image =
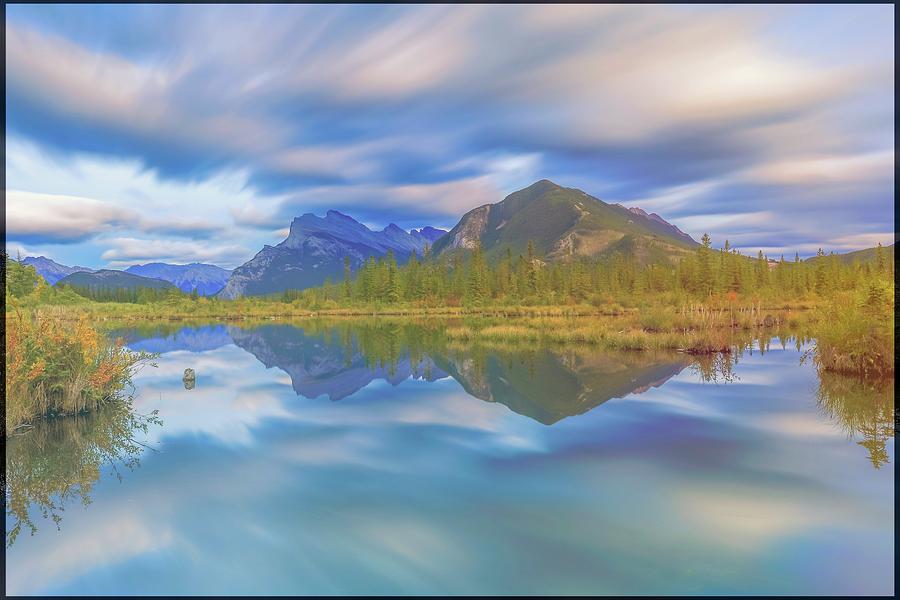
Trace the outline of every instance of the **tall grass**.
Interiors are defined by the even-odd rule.
[[[860,292],[839,294],[823,309],[815,332],[816,342],[812,351],[813,359],[817,367],[826,371],[867,376],[894,376],[894,291],[892,286],[875,282],[867,289]]]
[[[92,326],[86,316],[82,315],[73,323],[51,318],[45,315],[28,313],[14,308],[6,314],[5,434],[44,416],[75,414],[92,411],[119,394],[130,381],[133,374],[138,367],[154,357],[150,354],[133,352],[123,347],[121,342],[112,343]]]

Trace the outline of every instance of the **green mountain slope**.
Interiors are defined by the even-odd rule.
[[[877,257],[877,247],[873,247],[857,251],[836,255],[844,264],[852,264],[857,261],[862,264],[875,262]],[[882,250],[886,261],[893,261],[895,243],[888,246],[884,246]],[[807,259],[807,262],[814,262],[822,257],[812,257]]]
[[[509,249],[515,254],[525,253],[528,241],[533,242],[536,254],[548,260],[565,260],[574,256],[596,257],[617,252],[631,254],[644,261],[653,261],[682,255],[696,247],[697,243],[687,235],[655,215],[651,216],[613,204],[608,204],[577,189],[562,187],[548,180],[541,180],[522,190],[513,193],[497,204],[485,205],[469,211],[449,233],[435,242],[433,249],[435,253],[471,250],[479,244],[489,259],[497,257]]]

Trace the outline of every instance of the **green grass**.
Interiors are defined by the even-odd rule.
[[[891,286],[874,284],[869,288],[856,293],[845,293],[836,296],[831,303],[821,309],[817,327],[814,333],[816,341],[812,354],[816,366],[824,371],[871,376],[894,376],[894,292]]]
[[[598,315],[576,317],[570,316],[547,316],[525,317],[500,322],[495,318],[470,319],[463,325],[449,327],[445,332],[450,339],[472,341],[539,341],[557,344],[587,344],[609,349],[636,351],[673,350],[694,354],[729,353],[763,333],[767,336],[777,332],[789,332],[786,324],[789,320],[799,326],[809,318],[779,313],[768,313],[748,308],[734,312],[708,309],[704,307],[686,307],[681,311],[664,307],[633,311],[620,316]]]

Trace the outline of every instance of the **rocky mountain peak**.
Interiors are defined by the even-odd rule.
[[[345,257],[350,259],[351,267],[355,269],[370,256],[381,257],[392,251],[400,264],[407,261],[413,253],[421,255],[425,245],[432,243],[432,239],[418,232],[406,232],[393,222],[380,231],[372,230],[352,217],[330,209],[323,218],[309,212],[292,220],[288,237],[274,247],[266,246],[252,259],[234,271],[220,294],[224,298],[234,298],[245,295],[268,294],[320,285],[329,277],[333,279],[343,275]]]

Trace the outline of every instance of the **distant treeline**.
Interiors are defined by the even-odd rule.
[[[500,305],[544,306],[652,300],[662,295],[703,302],[711,297],[743,296],[789,300],[812,295],[828,298],[837,292],[859,290],[870,287],[876,295],[893,279],[894,253],[878,246],[871,261],[847,263],[838,255],[819,252],[817,260],[803,261],[797,256],[771,261],[761,252],[754,258],[740,254],[726,242],[721,249],[714,249],[707,234],[696,251],[676,260],[645,264],[637,255],[617,253],[603,258],[572,257],[569,261],[543,262],[529,241],[525,254],[514,255],[509,249],[497,260],[489,264],[479,247],[467,252],[445,253],[435,258],[427,246],[421,259],[415,253],[405,265],[399,266],[392,252],[380,258],[370,257],[354,272],[347,257],[341,282],[328,280],[320,287],[280,292],[259,298],[315,307],[330,304],[345,306],[409,304],[432,307]],[[197,289],[188,294],[174,287],[165,289],[58,285],[50,289],[32,266],[6,259],[6,293],[18,298],[38,292],[37,296],[53,303],[70,303],[82,297],[99,302],[149,304],[167,300],[198,299]],[[214,295],[208,301],[219,301]]]
[[[500,304],[549,305],[573,303],[600,303],[627,297],[637,299],[666,294],[701,300],[717,295],[756,296],[770,298],[794,298],[813,294],[824,297],[839,291],[854,290],[873,282],[882,282],[893,277],[894,254],[879,246],[872,262],[846,264],[836,255],[819,251],[819,260],[801,261],[798,254],[789,261],[782,256],[772,262],[761,252],[754,258],[740,254],[726,241],[722,249],[713,249],[709,235],[703,235],[703,242],[695,252],[675,262],[643,264],[638,257],[620,254],[598,259],[575,257],[567,261],[546,263],[534,254],[534,244],[528,243],[526,254],[514,256],[510,250],[493,264],[489,264],[480,250],[433,257],[427,246],[423,257],[413,256],[406,265],[399,266],[391,253],[380,259],[371,257],[354,273],[346,259],[343,281],[327,281],[322,287],[289,291],[269,297],[312,305],[332,301],[340,305],[408,302],[436,306]]]
[[[56,285],[62,290],[68,289],[81,296],[99,302],[109,302],[146,304],[172,298],[197,297],[196,288],[190,295],[180,291],[177,287],[165,288],[134,287],[130,288],[103,286],[77,286],[68,284]]]

